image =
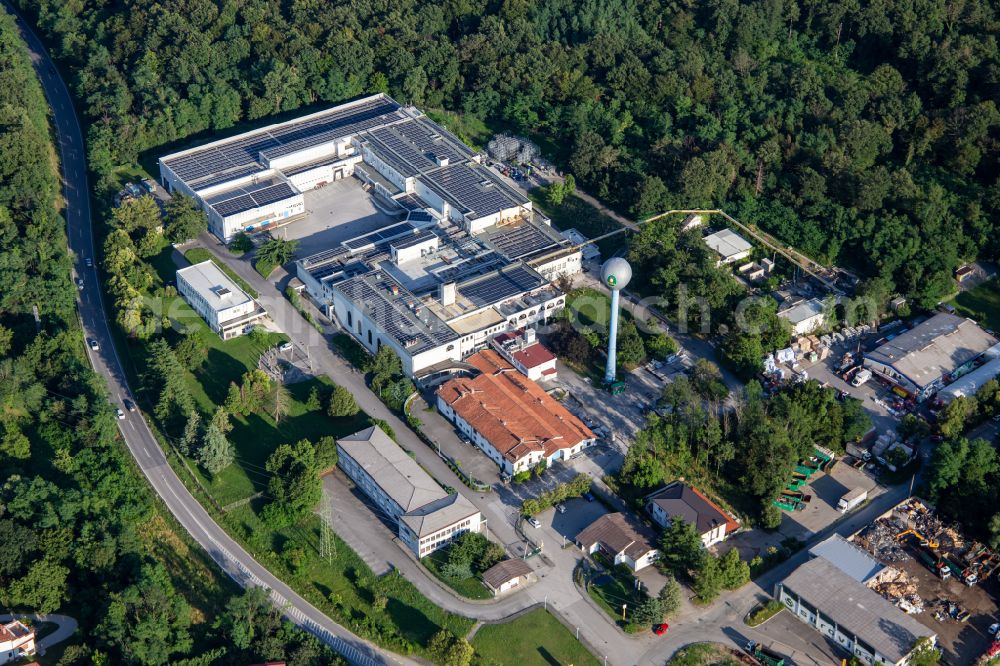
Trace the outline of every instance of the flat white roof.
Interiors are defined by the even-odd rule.
[[[751,244],[730,229],[723,229],[704,238],[704,241],[710,248],[718,253],[724,258],[732,257],[745,252],[749,252],[752,248]]]
[[[778,311],[777,315],[789,321],[794,325],[808,320],[818,315],[823,315],[823,303],[817,299],[811,299],[811,300],[800,302]]]
[[[210,259],[203,262],[176,271],[178,280],[182,278],[199,294],[206,300],[216,313],[254,300],[247,294]]]

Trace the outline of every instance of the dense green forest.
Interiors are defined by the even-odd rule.
[[[940,0],[885,2],[794,0],[648,0],[546,0],[346,1],[190,0],[112,4],[94,1],[20,0],[76,75],[75,90],[86,105],[92,164],[101,174],[134,161],[143,151],[311,105],[322,105],[374,91],[388,91],[405,102],[455,111],[536,137],[550,155],[594,194],[639,217],[670,207],[721,205],[823,261],[844,263],[870,276],[882,276],[925,306],[952,290],[951,272],[963,259],[998,255],[1000,199],[998,8],[988,0]]]
[[[65,666],[115,663],[204,665],[282,659],[303,666],[334,663],[335,658],[314,639],[284,623],[260,592],[235,596],[235,587],[161,515],[118,438],[115,415],[102,382],[88,365],[77,319],[63,219],[57,209],[56,159],[49,133],[47,104],[12,18],[0,9],[0,214],[0,409],[0,538],[4,554],[0,561],[0,605],[15,612],[68,614],[79,620],[80,633],[49,652],[50,663]],[[37,306],[40,318],[37,324],[32,309]]]

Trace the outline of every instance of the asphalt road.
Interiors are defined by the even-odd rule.
[[[281,607],[289,620],[315,634],[354,664],[413,663],[402,657],[382,650],[340,626],[272,575],[222,529],[188,491],[168,463],[141,412],[126,412],[119,425],[122,436],[141,470],[171,513],[224,571],[244,587],[254,585],[270,588],[272,601]],[[78,294],[78,308],[85,336],[98,342],[99,351],[86,350],[95,369],[106,380],[113,404],[122,408],[123,399],[131,395],[105,314],[96,267],[85,267],[87,257],[97,262],[92,225],[84,145],[80,126],[69,92],[42,44],[24,20],[3,0],[9,11],[15,15],[53,113],[52,120],[60,152],[68,236],[75,263],[74,276],[83,280],[83,287]]]

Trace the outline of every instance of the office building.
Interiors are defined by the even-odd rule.
[[[247,294],[211,260],[205,261],[176,271],[177,291],[199,315],[204,319],[211,329],[225,340],[245,334],[255,325],[267,317],[266,311],[251,297]]]

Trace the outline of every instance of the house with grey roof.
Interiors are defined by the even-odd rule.
[[[378,427],[372,426],[337,441],[338,464],[344,472],[397,526],[399,537],[417,557],[423,557],[444,546],[465,532],[486,532],[486,520],[468,499],[457,493],[448,493]]]
[[[634,571],[638,571],[655,562],[659,556],[659,552],[655,545],[657,536],[639,522],[621,513],[604,514],[578,534],[576,544],[586,553],[591,555],[599,550],[613,560],[614,564],[626,564]]]
[[[739,522],[725,513],[722,509],[701,492],[682,481],[678,480],[655,492],[646,497],[646,508],[651,517],[662,527],[667,528],[674,519],[680,519],[689,524],[694,525],[706,548],[722,541],[729,534],[739,529]]]

